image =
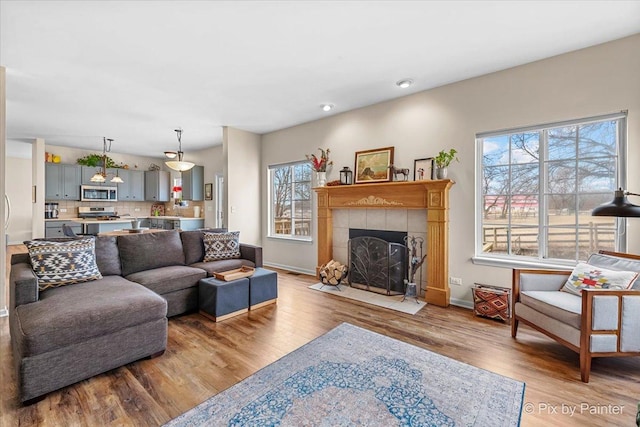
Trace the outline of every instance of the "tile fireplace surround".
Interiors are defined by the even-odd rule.
[[[348,240],[348,227],[402,231],[425,238],[424,251],[427,255],[426,266],[426,301],[439,306],[448,307],[450,298],[450,290],[448,284],[448,232],[449,190],[454,183],[450,180],[396,182],[313,188],[318,194],[318,252],[316,273],[323,264],[333,259],[346,263],[346,242],[343,232],[346,230]]]

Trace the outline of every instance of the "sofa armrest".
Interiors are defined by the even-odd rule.
[[[241,258],[252,261],[256,267],[263,267],[262,249],[261,247],[249,244],[241,243],[240,246]]]
[[[38,285],[38,280],[31,267],[28,263],[16,263],[11,266],[10,277],[10,310],[13,310],[17,306],[38,301],[39,294]]]

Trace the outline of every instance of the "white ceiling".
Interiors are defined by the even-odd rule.
[[[174,128],[183,127],[183,150],[187,152],[221,143],[221,126],[231,126],[260,134],[325,117],[320,104],[335,103],[334,114],[623,37],[640,32],[640,1],[494,1],[240,1],[0,1],[0,64],[7,67],[7,138],[19,141],[42,136],[48,144],[102,150],[102,137],[114,138],[113,152],[158,156],[164,151],[178,149]],[[407,76],[416,82],[410,89],[399,89],[394,83]]]

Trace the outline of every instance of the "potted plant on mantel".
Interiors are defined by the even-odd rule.
[[[458,151],[453,148],[448,151],[442,149],[434,159],[434,162],[436,166],[436,179],[446,179],[448,174],[448,167],[452,161],[459,161],[456,155]]]

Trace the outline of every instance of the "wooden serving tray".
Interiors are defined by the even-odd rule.
[[[256,269],[248,266],[244,266],[240,268],[222,272],[214,272],[213,274],[216,279],[226,281],[231,281],[236,280],[242,278],[249,277],[253,275]]]

